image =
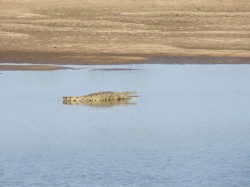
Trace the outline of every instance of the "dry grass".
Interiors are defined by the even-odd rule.
[[[153,1],[145,0],[125,0],[121,1],[115,0],[104,1],[96,0],[68,0],[64,1],[34,0],[0,0],[0,59],[7,60],[16,57],[27,61],[31,61],[38,57],[35,54],[48,54],[39,59],[44,61],[48,60],[55,61],[54,57],[60,54],[65,54],[57,61],[98,63],[103,62],[109,63],[116,62],[141,61],[153,56],[218,56],[241,57],[250,57],[250,2],[247,0],[213,0],[209,1],[193,0],[189,1],[183,0],[157,0]],[[20,51],[23,55],[15,55]],[[33,54],[33,58],[27,54]]]

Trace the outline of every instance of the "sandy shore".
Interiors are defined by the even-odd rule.
[[[49,71],[56,70],[67,69],[66,67],[60,66],[56,66],[40,65],[0,65],[0,70],[7,71],[19,70],[24,71],[24,70],[27,71]]]
[[[22,62],[52,64],[115,64],[138,63],[199,63],[210,64],[230,63],[234,64],[241,63],[250,63],[250,2],[246,0],[216,0],[206,1],[194,0],[190,1],[182,0],[157,0],[153,1],[141,0],[136,1],[130,0],[119,1],[115,0],[106,1],[92,0],[67,0],[63,1],[55,0],[0,0],[0,62]]]

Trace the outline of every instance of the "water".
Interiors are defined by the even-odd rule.
[[[0,186],[26,186],[68,186],[72,187],[85,186],[218,186],[250,186],[250,65],[124,65],[119,67],[140,69],[133,71],[94,71],[92,69],[112,67],[114,66],[84,66],[86,69],[74,70],[63,70],[48,72],[3,71],[0,75],[0,180]],[[140,97],[136,99],[136,105],[104,107],[62,105],[62,97],[70,95],[82,95],[98,91],[137,91]]]

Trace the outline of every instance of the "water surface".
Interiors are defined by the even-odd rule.
[[[123,66],[82,66],[86,69],[52,71],[47,72],[3,71],[0,77],[1,90],[0,95],[0,186],[147,186],[250,186],[250,65],[125,65]],[[70,95],[83,95],[99,91],[137,91],[140,97],[136,98],[136,105],[104,107],[62,105],[62,97]],[[134,71],[92,71],[101,68],[116,68],[139,69]]]

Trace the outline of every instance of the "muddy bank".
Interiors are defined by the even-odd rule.
[[[153,54],[149,55],[135,54],[126,55],[122,54],[102,53],[87,53],[65,52],[53,52],[31,51],[0,51],[0,61],[8,63],[8,62],[13,63],[49,64],[59,64],[63,65],[67,64],[84,65],[99,65],[131,64],[250,64],[250,57],[239,57],[217,56],[169,56],[164,56],[164,54]],[[42,66],[26,67],[22,66],[16,68],[26,68],[55,69],[60,68],[58,69],[66,68],[59,66]]]
[[[59,66],[55,66],[39,65],[0,65],[0,70],[5,71],[21,70],[22,71],[50,71],[55,70],[68,69],[67,67]]]

